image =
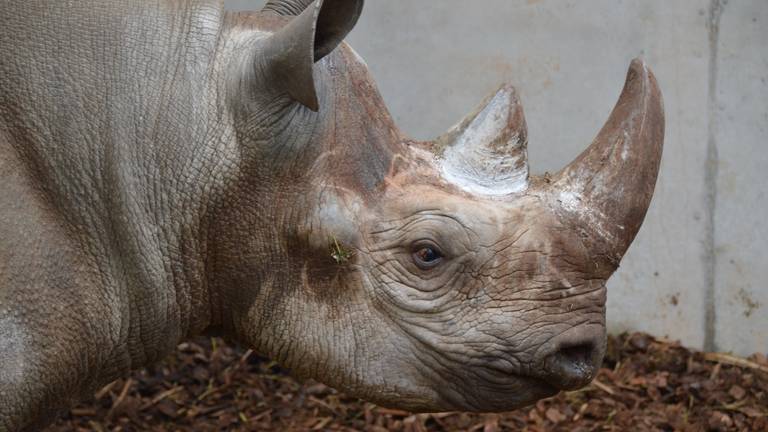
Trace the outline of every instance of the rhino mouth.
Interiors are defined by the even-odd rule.
[[[451,366],[443,370],[440,381],[444,384],[435,388],[440,404],[451,410],[482,412],[499,412],[517,409],[530,405],[538,400],[556,395],[561,391],[571,391],[588,385],[596,376],[603,359],[605,348],[603,341],[604,333],[599,325],[570,329],[533,352],[528,360],[521,362],[506,354],[476,357],[470,362],[451,361]]]
[[[510,411],[528,406],[543,398],[551,397],[559,393],[560,389],[550,384],[546,380],[531,376],[503,374],[497,371],[485,372],[489,379],[476,383],[472,386],[461,389],[445,388],[438,391],[442,401],[448,406],[450,411],[487,412],[497,412]]]

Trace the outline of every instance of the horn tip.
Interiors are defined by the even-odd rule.
[[[660,114],[661,120],[659,121],[663,122],[664,112],[663,99],[659,85],[655,75],[644,59],[639,57],[632,60],[628,74],[628,80],[633,76],[640,76],[642,82],[646,82],[651,93],[658,107],[657,107]]]
[[[655,77],[652,71],[645,60],[641,57],[637,57],[632,60],[628,69],[627,75],[629,79],[635,76],[639,76],[644,80],[649,80],[655,83]]]
[[[500,85],[496,92],[494,93],[494,97],[504,96],[508,98],[510,105],[516,105],[520,104],[520,100],[519,93],[516,88],[512,85],[508,83],[503,83],[505,84]]]
[[[624,91],[622,93],[622,99],[625,93],[636,93],[645,95],[650,98],[651,103],[663,117],[663,100],[657,79],[652,71],[644,59],[639,57],[632,60],[628,69]]]
[[[647,64],[643,58],[641,57],[636,57],[631,61],[630,65],[630,69],[637,70],[647,70]]]
[[[498,106],[503,107],[502,111],[507,118],[507,123],[506,128],[516,132],[522,142],[527,141],[527,127],[525,119],[523,106],[518,92],[516,88],[510,84],[502,84],[495,94],[484,103],[489,104],[493,104],[493,100],[501,102]]]

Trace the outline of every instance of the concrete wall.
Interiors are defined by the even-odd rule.
[[[609,286],[608,320],[613,331],[640,330],[681,340],[687,346],[740,353],[768,352],[768,207],[768,2],[764,0],[637,0],[631,1],[601,0],[439,0],[369,0],[360,23],[348,40],[367,61],[399,125],[416,138],[433,138],[453,124],[503,81],[515,84],[523,97],[529,128],[531,165],[534,172],[557,171],[586,147],[605,121],[620,92],[630,59],[642,55],[656,73],[664,95],[667,120],[665,152],[656,195],[644,226]],[[263,1],[232,0],[225,3],[233,9],[258,9]]]

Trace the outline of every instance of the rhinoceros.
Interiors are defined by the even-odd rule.
[[[658,82],[642,60],[633,60],[616,108],[592,144],[561,172],[539,176],[528,174],[526,125],[518,94],[510,85],[501,86],[479,108],[438,139],[426,142],[408,139],[394,123],[363,60],[343,40],[360,16],[364,0],[270,0],[261,12],[229,13],[215,0],[80,0],[76,1],[6,0],[0,7],[0,421],[1,430],[27,430],[42,426],[75,400],[129,371],[162,359],[182,341],[197,334],[224,335],[278,361],[300,378],[311,377],[371,402],[418,412],[456,410],[487,412],[511,410],[568,389],[586,385],[594,376],[604,354],[606,284],[641,226],[653,194],[662,151],[664,114]]]

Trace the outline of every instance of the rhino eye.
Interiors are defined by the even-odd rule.
[[[414,247],[414,251],[412,254],[415,264],[423,270],[427,270],[435,267],[442,261],[443,255],[439,248],[432,244],[420,244]]]

